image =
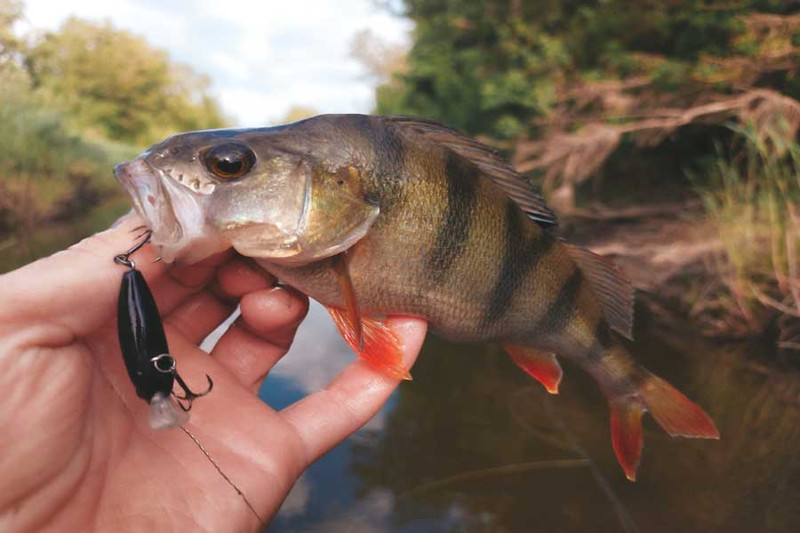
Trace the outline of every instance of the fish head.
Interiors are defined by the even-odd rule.
[[[231,246],[243,255],[286,264],[305,264],[334,255],[350,247],[366,233],[380,211],[376,205],[366,200],[358,184],[358,175],[340,162],[333,164],[314,152],[314,143],[300,142],[296,136],[280,136],[281,127],[249,130],[213,130],[178,134],[154,146],[138,157],[114,168],[116,177],[132,198],[134,207],[152,231],[152,243],[160,247],[163,260],[193,263]]]

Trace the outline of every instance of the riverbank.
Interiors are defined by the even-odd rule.
[[[776,346],[781,357],[800,362],[800,353],[794,345],[800,337],[800,319],[765,304],[745,317],[731,308],[721,268],[727,250],[715,223],[707,214],[699,200],[688,200],[680,203],[611,210],[603,209],[584,209],[562,217],[562,235],[571,242],[588,248],[613,260],[633,283],[637,291],[637,298],[667,323],[678,317],[689,320],[703,336],[724,339],[759,339]]]

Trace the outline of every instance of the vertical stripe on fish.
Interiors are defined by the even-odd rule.
[[[445,277],[449,269],[464,250],[468,242],[474,218],[473,207],[476,201],[477,188],[480,177],[480,171],[457,155],[447,150],[443,168],[447,186],[447,205],[432,248],[429,255],[428,267],[434,282],[441,282]]]
[[[509,201],[506,208],[506,223],[505,246],[501,269],[490,295],[485,317],[485,324],[490,325],[495,323],[504,316],[510,307],[514,296],[524,280],[527,273],[536,268],[541,259],[546,255],[554,244],[555,240],[540,231],[526,236],[524,215],[516,204]]]
[[[406,173],[406,141],[397,131],[391,128],[376,127],[371,121],[365,120],[363,124],[363,130],[359,133],[369,145],[374,156],[366,159],[373,162],[372,167],[363,173],[363,179],[370,185],[366,188],[365,195],[368,202],[378,203],[382,212],[391,211],[394,207],[402,204],[403,196],[402,180]]]
[[[566,282],[562,285],[556,298],[550,303],[545,312],[537,321],[534,330],[540,334],[545,333],[549,335],[557,334],[567,325],[577,306],[577,299],[583,280],[583,276],[578,268],[572,266],[573,270]]]

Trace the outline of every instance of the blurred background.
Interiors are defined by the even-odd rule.
[[[800,2],[771,0],[379,0],[224,2],[133,0],[0,0],[0,272],[11,270],[104,228],[130,208],[110,169],[172,133],[194,129],[277,124],[329,112],[412,114],[438,119],[497,148],[542,188],[560,218],[562,236],[615,259],[633,280],[639,292],[635,342],[629,347],[639,360],[699,402],[718,422],[721,442],[673,441],[647,420],[639,482],[628,483],[613,460],[605,402],[593,382],[568,365],[560,396],[550,397],[516,368],[497,347],[446,343],[429,337],[413,375],[371,423],[312,467],[297,483],[270,530],[282,531],[797,531],[800,527],[800,151]],[[321,387],[353,358],[323,311],[314,306],[291,352],[268,378],[260,396],[278,409]]]

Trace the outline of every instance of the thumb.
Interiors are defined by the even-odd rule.
[[[38,323],[57,323],[66,327],[75,335],[81,336],[95,330],[115,315],[121,277],[125,269],[114,262],[113,257],[132,248],[141,232],[135,232],[137,227],[142,227],[142,220],[132,213],[124,217],[112,228],[87,238],[66,250],[42,259],[0,277],[0,293],[3,303],[0,313],[0,324]],[[150,281],[163,275],[167,267],[161,263],[154,263],[157,254],[149,245],[136,252],[135,259],[136,265]]]

